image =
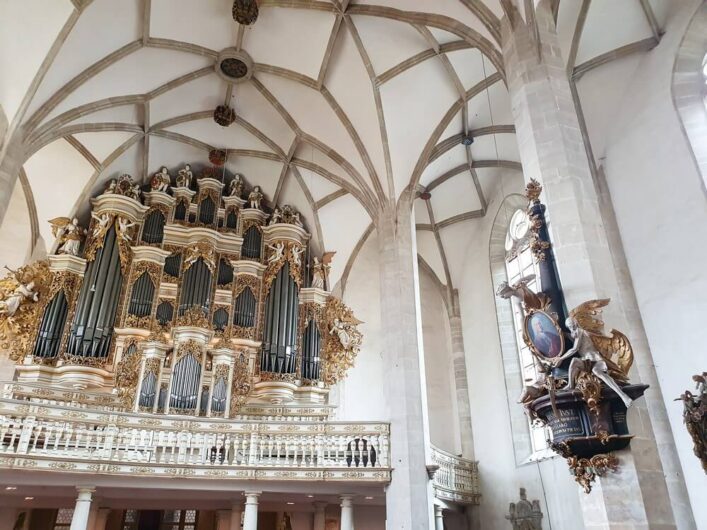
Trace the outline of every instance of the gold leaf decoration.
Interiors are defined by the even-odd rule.
[[[10,273],[0,281],[0,348],[9,352],[10,359],[17,362],[30,351],[42,316],[43,310],[51,299],[54,280],[47,261],[41,260],[24,266]]]
[[[362,342],[362,334],[356,327],[362,322],[355,318],[351,309],[346,306],[340,299],[329,296],[324,309],[324,320],[326,331],[324,337],[321,355],[324,361],[322,369],[322,378],[326,384],[331,385],[345,377],[346,371],[354,365],[354,360],[360,349]]]

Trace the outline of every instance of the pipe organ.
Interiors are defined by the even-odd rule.
[[[360,346],[361,338],[353,312],[326,290],[327,262],[310,258],[309,235],[293,207],[265,206],[259,186],[247,196],[241,176],[216,178],[214,168],[206,168],[197,180],[192,178],[191,166],[185,166],[173,180],[165,168],[153,176],[149,186],[139,186],[128,174],[111,181],[105,191],[91,201],[91,219],[81,251],[50,255],[48,261],[25,266],[1,286],[22,285],[31,275],[37,300],[24,301],[19,309],[26,326],[9,330],[0,318],[0,339],[14,335],[18,340],[11,353],[18,364],[19,381],[47,381],[76,388],[116,388],[126,408],[142,412],[230,417],[247,401],[271,403],[301,402],[324,403],[330,386],[346,375]]]

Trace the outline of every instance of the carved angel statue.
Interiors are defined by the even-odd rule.
[[[359,333],[355,333],[353,327],[353,323],[346,322],[338,318],[335,318],[329,330],[329,333],[337,336],[345,350],[353,350],[358,348],[361,343],[361,337]]]
[[[137,200],[140,200],[141,192],[140,185],[138,184],[134,184],[126,195],[127,195]]]
[[[564,354],[551,360],[553,364],[558,365],[567,358],[573,357],[569,369],[568,389],[573,389],[581,372],[590,372],[602,381],[618,395],[628,408],[633,400],[622,390],[617,381],[628,382],[627,374],[633,361],[633,353],[631,345],[627,337],[616,330],[612,330],[610,335],[606,335],[604,331],[604,323],[601,316],[603,307],[607,306],[611,299],[601,299],[584,302],[570,312],[570,316],[566,320],[566,325],[569,330],[574,341],[573,346]],[[616,363],[611,359],[615,353],[617,358]]]
[[[48,221],[52,226],[52,233],[58,240],[57,254],[62,254],[78,256],[81,243],[86,231],[78,225],[78,218],[59,217]]]
[[[298,212],[294,212],[292,220],[292,224],[300,228],[303,228],[303,224],[300,217],[300,213]]]
[[[236,173],[230,183],[229,188],[229,195],[232,196],[241,197],[243,192],[244,186],[243,175]]]
[[[325,290],[328,279],[328,273],[331,267],[331,262],[335,253],[336,252],[325,252],[321,260],[321,261],[315,255],[312,267],[312,282],[311,287]]]
[[[550,302],[550,298],[546,294],[533,292],[527,285],[535,279],[535,275],[532,274],[521,278],[518,282],[511,286],[505,280],[500,284],[495,294],[502,298],[507,299],[515,297],[522,301],[523,306],[526,311],[532,309],[545,310]]]
[[[250,193],[248,197],[248,202],[250,208],[260,209],[262,200],[264,196],[261,190],[260,186],[255,186]]]
[[[271,225],[277,224],[282,222],[282,212],[280,208],[276,206],[271,216],[271,218],[268,224]]]
[[[190,164],[186,164],[183,168],[179,170],[176,179],[176,187],[182,187],[189,188],[193,177]]]
[[[132,222],[130,222],[128,218],[122,217],[118,217],[118,235],[123,239],[128,242],[132,242],[132,237],[129,233],[129,229],[136,225]]]
[[[301,264],[301,257],[305,250],[304,247],[297,245],[291,247],[292,249],[292,255],[294,263],[298,266],[302,265]]]
[[[151,189],[154,191],[167,192],[168,189],[171,183],[171,177],[166,167],[162,166],[159,172],[154,173],[150,182]]]
[[[273,245],[268,243],[268,248],[270,248],[273,252],[268,259],[268,263],[271,264],[276,263],[281,260],[284,256],[285,244],[281,241]]]
[[[116,193],[117,182],[116,179],[111,179],[107,184],[104,193]]]
[[[95,221],[92,231],[91,236],[94,239],[100,239],[107,232],[108,228],[111,218],[108,213],[102,213],[99,217],[96,213],[92,211],[91,214],[92,217]]]
[[[5,315],[8,317],[13,317],[21,305],[23,301],[28,300],[36,302],[39,300],[39,294],[34,290],[35,286],[35,282],[30,280],[27,284],[23,284],[20,276],[17,271],[4,267],[8,270],[13,273],[19,285],[10,293],[6,295],[4,299],[0,299],[0,315]]]

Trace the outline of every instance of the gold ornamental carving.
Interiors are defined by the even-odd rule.
[[[583,489],[588,494],[591,492],[592,484],[596,477],[604,477],[609,471],[616,472],[620,461],[612,454],[598,454],[588,458],[579,458],[575,456],[571,456],[567,458],[568,465],[572,474],[574,475],[575,480]]]
[[[207,241],[199,241],[198,243],[186,247],[184,254],[184,264],[183,271],[188,270],[198,259],[202,259],[204,263],[213,274],[216,265],[215,250]]]
[[[362,333],[356,328],[362,322],[353,315],[353,311],[340,300],[331,296],[327,298],[323,316],[326,332],[323,337],[323,343],[320,355],[323,360],[322,378],[326,384],[331,385],[344,378],[348,369],[352,367],[362,344]]]
[[[58,291],[58,284],[49,269],[48,261],[42,260],[19,268],[13,271],[0,281],[0,347],[9,352],[10,359],[17,361],[30,351],[42,316],[43,310],[51,299],[52,293]]]
[[[231,388],[231,392],[230,415],[235,415],[246,402],[249,395],[252,389],[253,374],[250,368],[247,356],[242,353],[236,360],[233,366],[233,378]]]
[[[125,341],[121,360],[117,363],[115,374],[115,384],[121,404],[126,408],[130,406],[136,394],[141,360],[140,348],[138,346],[138,339],[132,338]]]
[[[174,363],[182,358],[187,355],[191,355],[200,362],[201,362],[203,350],[203,346],[198,342],[194,340],[190,339],[184,342],[178,344],[176,358]]]
[[[151,373],[158,377],[161,364],[161,359],[152,357],[154,358],[145,359],[147,360],[145,362],[144,375],[146,375]]]
[[[186,326],[197,327],[205,329],[210,329],[210,325],[207,317],[205,311],[198,307],[192,307],[188,309],[181,315],[177,317],[177,326]]]
[[[255,276],[248,274],[238,274],[235,280],[235,284],[233,294],[234,299],[238,297],[242,293],[245,288],[249,288],[257,301],[258,295],[260,284],[260,280]]]
[[[268,246],[267,267],[263,276],[263,284],[264,296],[267,296],[271,287],[272,283],[285,262],[289,263],[289,275],[299,288],[302,281],[302,256],[304,252],[304,248],[301,244],[294,242],[288,242],[278,241]]]

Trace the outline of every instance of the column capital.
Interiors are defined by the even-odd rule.
[[[443,517],[443,512],[444,508],[440,505],[435,504],[434,507],[435,518],[436,517]]]
[[[258,502],[258,498],[261,494],[263,492],[259,491],[246,491],[245,490],[244,495],[246,498],[246,504],[257,504]]]
[[[77,489],[78,496],[77,500],[88,500],[88,501],[92,500],[92,494],[96,491],[95,487],[91,486],[79,486],[75,488]]]
[[[317,512],[321,512],[325,511],[329,503],[325,501],[316,501],[312,503],[312,504]]]
[[[350,507],[353,505],[353,501],[354,495],[350,494],[345,494],[340,496],[341,503],[340,506],[343,507]]]

